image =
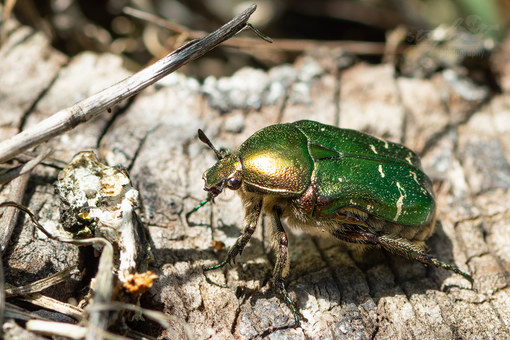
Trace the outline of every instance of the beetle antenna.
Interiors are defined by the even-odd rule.
[[[209,139],[201,129],[198,129],[198,136],[199,140],[210,147],[215,153],[218,160],[221,160],[223,157],[221,153],[214,147],[212,143]]]

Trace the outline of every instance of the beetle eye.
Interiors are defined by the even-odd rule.
[[[228,179],[228,184],[229,188],[235,190],[239,188],[241,184],[241,180],[240,180],[236,178],[232,178]]]

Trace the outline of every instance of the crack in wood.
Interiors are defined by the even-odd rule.
[[[276,122],[274,123],[281,123],[285,113],[290,95],[290,91],[291,89],[292,83],[287,87],[286,87],[284,96],[283,97],[281,100],[281,102],[277,111],[278,112],[277,115]]]
[[[465,112],[465,116],[461,119],[455,122],[450,122],[441,129],[435,132],[426,142],[422,149],[423,150],[418,150],[418,155],[422,158],[435,147],[442,138],[443,138],[453,129],[457,130],[461,126],[465,124],[470,121],[470,119],[486,105],[489,103],[493,96],[487,96],[485,99],[475,105]],[[451,113],[448,105],[443,99],[441,102],[446,113],[451,117]],[[454,149],[457,159],[459,159],[457,152],[457,148]],[[456,138],[454,142],[459,142]]]
[[[28,43],[30,39],[31,39],[39,33],[38,31],[31,29],[30,28],[30,32],[22,37],[23,38],[15,42],[7,52],[4,56],[8,56],[10,51],[13,51],[15,47],[23,46],[24,44]],[[8,35],[9,37],[15,35],[13,34],[22,30],[27,29],[27,26],[19,26],[14,29],[15,30],[9,32]]]
[[[60,77],[60,72],[68,66],[71,60],[67,60],[64,64],[60,65],[60,69],[55,74],[48,84],[44,87],[42,89],[38,94],[31,104],[29,108],[24,112],[20,120],[18,127],[18,131],[24,130],[26,122],[30,115],[41,100],[45,98],[46,94],[51,90],[53,86]]]
[[[334,96],[333,94],[334,108],[334,116],[333,125],[335,126],[339,126],[340,121],[341,103],[341,93],[342,85],[341,80],[342,72],[343,68],[337,66],[334,70],[335,83]]]
[[[121,106],[117,105],[110,109],[114,110],[113,114],[103,127],[98,136],[96,144],[96,148],[99,149],[101,145],[103,139],[114,125],[114,124],[118,119],[120,117],[127,112],[136,99],[137,95],[134,95],[126,100],[125,105]],[[134,162],[132,161],[128,167],[128,171],[131,169]],[[147,134],[143,137],[146,138]],[[135,154],[136,156],[136,151]]]

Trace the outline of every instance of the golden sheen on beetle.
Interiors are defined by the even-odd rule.
[[[198,131],[199,138],[214,151],[218,159],[216,164],[203,173],[204,189],[209,192],[208,199],[201,202],[188,216],[218,195],[226,188],[237,190],[245,206],[245,214],[242,233],[230,249],[224,262],[204,270],[216,269],[235,261],[235,257],[241,253],[255,230],[261,211],[272,217],[272,248],[276,256],[273,279],[294,314],[295,320],[299,323],[297,311],[285,288],[284,280],[289,270],[287,234],[280,220],[286,219],[289,226],[301,228],[303,231],[316,234],[321,231],[345,242],[378,246],[392,253],[449,270],[461,275],[472,282],[472,277],[455,266],[440,261],[426,252],[424,242],[434,231],[436,207],[430,179],[422,170],[420,160],[416,154],[405,146],[380,139],[355,130],[343,129],[313,121],[302,120],[293,123],[272,125],[260,130],[249,138],[234,152],[219,152],[202,131]]]

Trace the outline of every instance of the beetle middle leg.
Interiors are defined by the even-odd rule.
[[[425,264],[432,265],[454,272],[462,276],[472,283],[473,283],[473,278],[467,273],[462,271],[456,266],[441,261],[425,252],[422,247],[407,240],[389,235],[377,235],[367,231],[355,230],[341,231],[337,230],[332,234],[337,238],[347,242],[354,243],[378,245],[391,252],[398,255],[419,261]]]
[[[258,200],[253,202],[246,207],[246,212],[243,224],[244,226],[242,234],[238,238],[233,246],[229,250],[226,259],[222,262],[216,265],[209,267],[204,268],[204,271],[214,270],[220,268],[224,266],[228,263],[235,263],[235,257],[241,254],[244,248],[249,241],[256,228],[258,220],[262,207],[262,200]]]
[[[271,247],[275,253],[276,257],[276,261],[273,272],[273,279],[275,284],[281,292],[286,302],[289,306],[293,313],[296,325],[300,324],[296,308],[285,287],[284,279],[288,273],[290,263],[288,260],[288,238],[281,222],[281,216],[282,210],[278,207],[274,205],[273,210],[272,222],[273,228],[272,243]]]

